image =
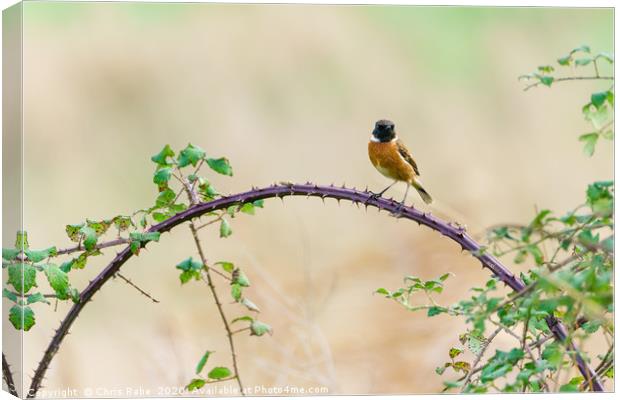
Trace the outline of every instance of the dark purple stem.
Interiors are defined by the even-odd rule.
[[[396,214],[401,218],[412,220],[428,227],[450,238],[461,245],[462,249],[468,251],[505,284],[517,292],[525,288],[524,283],[507,269],[493,256],[484,252],[483,248],[466,233],[464,228],[456,224],[444,221],[430,214],[411,207],[401,207],[399,203],[393,200],[374,196],[372,192],[331,186],[320,186],[309,183],[305,184],[283,184],[262,188],[254,188],[249,191],[198,204],[152,227],[147,231],[164,233],[183,223],[207,213],[250,202],[274,197],[301,196],[347,200],[359,205],[370,206]],[[53,337],[37,367],[28,394],[29,399],[34,397],[39,389],[47,369],[69,329],[82,310],[106,281],[112,277],[133,254],[128,246],[113,259],[108,266],[97,275],[81,293],[79,303],[73,305]],[[591,379],[593,391],[603,391],[602,385],[597,375],[585,362],[568,336],[566,329],[555,317],[549,316],[546,321],[555,338],[564,343],[567,348],[576,352],[575,359],[581,373],[587,381]]]
[[[19,397],[15,385],[12,372],[11,373],[10,367],[7,361],[4,353],[2,353],[2,364],[3,378],[7,385],[8,390],[10,394],[14,396]]]

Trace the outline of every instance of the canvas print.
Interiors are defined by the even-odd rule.
[[[613,8],[442,7],[389,5],[237,4],[28,1],[3,10],[3,206],[2,215],[3,389],[21,398],[91,398],[613,392],[614,388],[614,75]]]

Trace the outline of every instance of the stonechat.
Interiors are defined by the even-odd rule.
[[[395,127],[394,123],[388,120],[377,120],[368,145],[368,149],[369,157],[374,167],[383,175],[395,181],[378,194],[379,197],[398,182],[402,181],[407,183],[407,188],[401,206],[405,202],[410,185],[415,188],[425,203],[429,204],[432,202],[432,198],[422,186],[419,180],[420,173],[417,165],[411,154],[404,144],[398,138],[394,129]]]

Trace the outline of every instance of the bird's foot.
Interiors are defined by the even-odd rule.
[[[393,216],[398,218],[402,216],[402,213],[403,209],[405,206],[404,202],[401,202],[397,207],[391,214]]]

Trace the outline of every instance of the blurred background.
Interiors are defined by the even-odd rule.
[[[370,166],[366,145],[376,119],[391,118],[419,164],[424,185],[437,202],[427,208],[412,191],[408,202],[464,225],[475,235],[494,223],[528,223],[537,209],[549,208],[561,214],[583,201],[587,183],[613,177],[612,145],[602,142],[591,160],[583,156],[577,137],[591,129],[579,112],[591,93],[605,86],[590,82],[564,83],[525,92],[517,77],[555,60],[583,43],[595,51],[613,52],[613,13],[612,9],[480,8],[373,6],[245,5],[26,2],[24,9],[25,224],[33,248],[70,246],[64,232],[65,224],[126,214],[153,204],[156,194],[150,157],[168,143],[177,150],[193,142],[213,157],[229,157],[235,177],[212,176],[213,183],[226,194],[280,181],[329,183],[381,190],[390,182]],[[255,217],[242,215],[232,221],[233,236],[220,240],[216,228],[201,235],[210,261],[230,260],[245,270],[253,284],[246,294],[261,307],[260,319],[274,326],[274,335],[262,337],[237,336],[241,375],[245,385],[325,386],[331,394],[383,394],[437,392],[452,374],[435,374],[466,327],[463,321],[443,315],[429,319],[423,314],[413,314],[372,292],[379,287],[399,288],[405,274],[431,280],[448,271],[454,274],[436,301],[446,306],[470,295],[466,288],[483,284],[490,275],[453,243],[426,228],[344,203],[301,198],[268,201]],[[124,266],[122,272],[161,301],[156,305],[118,279],[109,282],[75,323],[49,370],[44,389],[100,387],[111,389],[142,386],[158,396],[158,388],[187,385],[200,356],[208,349],[216,351],[208,365],[230,366],[226,338],[206,285],[194,282],[181,287],[175,265],[187,256],[197,256],[188,229],[182,226]],[[61,303],[58,308],[36,305],[37,325],[25,335],[24,369],[31,372],[68,306]],[[111,249],[69,277],[81,289],[115,254]],[[225,303],[229,316],[244,314],[240,306]],[[400,185],[388,193],[400,200],[405,188]],[[219,290],[225,299],[229,289],[220,281]],[[511,337],[496,344],[514,346]]]

